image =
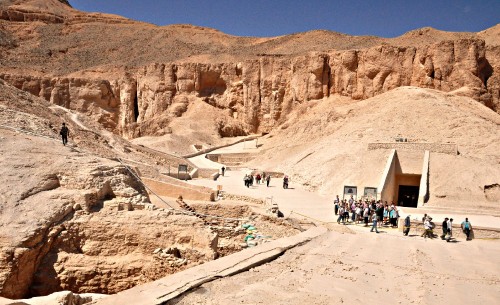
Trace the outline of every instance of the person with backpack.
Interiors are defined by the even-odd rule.
[[[289,177],[285,175],[283,179],[283,187],[284,189],[288,189],[289,181]]]
[[[404,228],[403,232],[405,236],[409,236],[408,235],[410,231],[411,226],[411,222],[410,217],[412,215],[407,215],[404,221]]]
[[[63,121],[62,126],[60,132],[61,137],[62,135],[62,140],[64,147],[67,144],[68,140],[69,133],[69,129],[67,128],[65,123]]]
[[[465,218],[465,222],[464,220],[461,225],[462,229],[466,235],[467,238],[466,239],[467,241],[471,240],[470,237],[470,233],[472,229],[471,223],[468,220],[468,218]]]

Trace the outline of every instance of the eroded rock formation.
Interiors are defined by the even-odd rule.
[[[436,89],[448,92],[453,91],[459,94],[469,96],[496,110],[499,106],[498,93],[492,66],[486,57],[485,43],[481,40],[460,40],[443,42],[419,48],[413,47],[398,47],[386,45],[363,50],[333,51],[326,53],[314,53],[292,58],[264,57],[260,59],[234,63],[211,64],[197,63],[156,63],[115,79],[85,78],[42,78],[9,74],[0,74],[5,81],[21,89],[42,97],[58,105],[81,112],[93,117],[106,128],[129,137],[148,135],[161,135],[169,122],[185,112],[193,98],[198,98],[219,109],[226,115],[242,123],[244,127],[236,135],[259,131],[268,132],[286,117],[296,104],[337,94],[357,99],[365,99],[401,86],[413,86]]]
[[[220,115],[213,118],[213,124],[221,136],[233,136],[256,132],[268,132],[286,119],[288,113],[300,103],[337,94],[362,100],[401,86],[413,86],[436,89],[468,96],[499,112],[500,91],[498,39],[494,39],[498,26],[479,33],[447,33],[428,28],[416,30],[396,38],[356,37],[325,31],[315,31],[265,39],[234,37],[214,30],[185,25],[162,28],[111,15],[80,12],[71,8],[62,1],[50,0],[12,1],[0,6],[0,47],[4,48],[6,57],[0,60],[0,78],[17,87],[59,105],[82,112],[94,118],[109,130],[129,138],[170,133],[170,124],[183,115],[195,100],[202,100],[220,110]]]

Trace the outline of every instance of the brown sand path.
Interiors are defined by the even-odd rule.
[[[292,304],[472,304],[497,304],[500,296],[500,241],[487,241],[448,243],[437,240],[430,241],[417,238],[408,238],[386,234],[342,234],[330,232],[302,246],[290,250],[277,260],[232,277],[205,284],[179,300],[168,304]]]

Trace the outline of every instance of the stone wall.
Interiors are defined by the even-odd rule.
[[[185,199],[191,200],[195,200],[214,201],[215,199],[214,191],[208,188],[204,187],[199,187],[186,184],[180,181],[164,182],[146,178],[142,178],[142,180],[152,191],[161,196],[164,196],[176,198],[181,195]]]
[[[458,149],[456,144],[440,143],[422,143],[400,142],[396,142],[392,143],[368,143],[368,150],[383,149],[409,150],[423,151],[427,151],[448,154],[457,155]]]
[[[227,165],[231,166],[232,165],[239,165],[247,162],[252,160],[255,157],[251,154],[247,153],[235,153],[233,154],[229,153],[227,154],[207,154],[206,156],[209,160]]]

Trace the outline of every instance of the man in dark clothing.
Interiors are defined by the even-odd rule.
[[[224,166],[221,168],[222,176],[224,176],[226,168]]]
[[[62,123],[62,127],[60,131],[60,136],[61,134],[62,138],[63,145],[65,145],[67,144],[67,140],[69,135],[69,130],[66,126],[65,123]]]
[[[448,230],[447,229],[448,218],[446,217],[442,223],[442,235],[439,237],[444,240],[446,235],[447,235]]]
[[[409,236],[408,235],[410,231],[411,226],[411,222],[410,217],[412,215],[407,215],[404,221],[404,228],[403,232],[405,236]]]
[[[378,218],[379,224],[378,222],[379,226],[381,226],[383,222],[383,218],[384,208],[382,204],[379,204],[378,209],[377,207],[376,212]]]

